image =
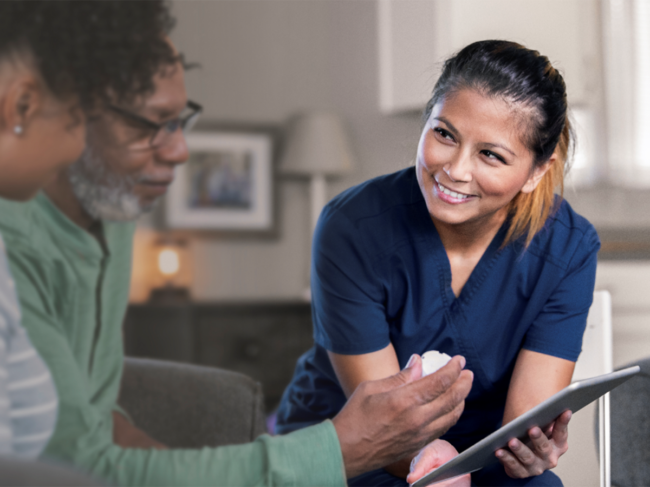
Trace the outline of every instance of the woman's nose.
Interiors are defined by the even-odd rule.
[[[452,182],[468,182],[472,180],[471,166],[472,164],[469,156],[461,153],[456,157],[443,166],[443,170]]]

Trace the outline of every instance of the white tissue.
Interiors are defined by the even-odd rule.
[[[436,351],[426,351],[422,356],[423,373],[423,377],[435,372],[447,364],[451,359],[450,355]]]

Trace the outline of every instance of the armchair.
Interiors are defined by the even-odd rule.
[[[611,454],[612,464],[611,477],[613,486],[622,487],[632,487],[648,485],[650,477],[650,410],[648,406],[650,402],[650,357],[625,366],[639,365],[642,372],[611,392]]]
[[[131,417],[135,424],[157,440],[173,448],[198,448],[250,442],[266,431],[261,385],[242,374],[221,369],[159,360],[127,358],[125,362],[119,403]]]

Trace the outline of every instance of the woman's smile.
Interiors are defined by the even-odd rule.
[[[450,204],[459,204],[466,203],[476,198],[476,195],[467,194],[455,191],[441,184],[438,180],[434,178],[437,183],[433,186],[435,195],[443,201]]]

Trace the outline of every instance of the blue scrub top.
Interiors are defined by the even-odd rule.
[[[443,245],[432,221],[417,182],[415,168],[410,168],[374,179],[345,191],[330,202],[323,211],[314,236],[312,274],[312,306],[315,346],[299,359],[292,382],[285,392],[278,413],[277,432],[284,433],[336,416],[346,400],[327,355],[327,350],[340,354],[363,354],[381,350],[392,342],[402,368],[412,354],[436,349],[451,356],[461,354],[467,359],[466,367],[474,372],[475,379],[460,420],[444,437],[462,451],[499,427],[501,423],[510,379],[518,353],[521,348],[575,361],[581,350],[582,337],[593,296],[599,239],[592,225],[573,211],[567,201],[561,201],[543,229],[535,236],[528,249],[524,249],[523,238],[502,247],[509,222],[504,223],[473,271],[457,299],[452,291],[450,265]]]

